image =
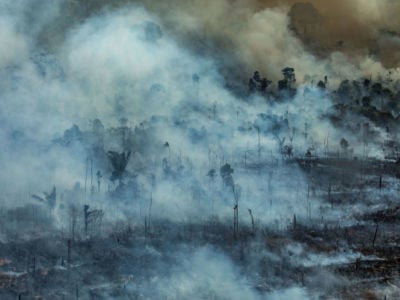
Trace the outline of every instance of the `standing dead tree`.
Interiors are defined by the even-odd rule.
[[[90,225],[94,225],[91,227],[95,228],[99,228],[100,229],[103,216],[104,216],[104,212],[101,210],[95,210],[89,211],[89,205],[84,205],[84,224],[85,236],[89,235],[88,234],[88,230]]]
[[[85,202],[87,198],[87,184],[89,172],[90,170],[90,195],[93,195],[95,191],[95,187],[93,184],[93,159],[88,157],[87,157],[86,161],[85,174],[85,185],[84,189],[85,195]]]
[[[67,263],[69,267],[71,263],[71,261],[72,247],[72,243],[71,239],[68,239],[67,242]]]
[[[227,163],[221,167],[220,170],[220,174],[222,178],[223,182],[225,186],[231,186],[234,190],[234,186],[233,179],[232,175],[234,172],[233,168],[231,168],[230,164]]]
[[[276,137],[279,147],[279,151],[282,157],[282,160],[287,159],[291,159],[293,156],[293,148],[292,144],[287,144],[285,145],[286,138],[284,136],[282,139],[277,136]]]
[[[252,210],[250,209],[248,209],[249,214],[251,219],[252,227],[252,232],[254,235],[255,231],[255,227],[254,218],[252,212]]]
[[[78,210],[76,206],[72,205],[69,208],[68,212],[70,220],[70,224],[71,240],[74,241],[75,241],[76,230],[77,228]]]
[[[234,208],[233,206],[234,212],[234,224],[233,229],[234,237],[236,238],[238,234],[239,230],[239,223],[238,216],[239,208],[238,203],[239,199],[240,189],[238,185],[232,185],[232,189],[234,197]]]
[[[375,245],[375,242],[377,237],[379,226],[378,222],[376,222],[376,228],[375,226],[374,236],[372,242],[372,246],[374,249]]]
[[[90,172],[91,176],[90,185],[91,186],[90,189],[90,194],[93,195],[95,188],[93,184],[93,160],[91,157],[90,162]]]
[[[145,216],[145,236],[147,236],[151,231],[151,212],[153,200],[152,193],[151,194],[150,201],[149,203],[148,214],[149,215]]]
[[[329,149],[329,133],[324,139],[323,143],[324,147],[324,153],[325,157],[328,157]]]
[[[311,220],[311,209],[310,192],[310,185],[308,182],[307,187],[307,195],[306,200],[307,198],[306,208],[307,214],[309,219]]]
[[[98,193],[100,193],[101,178],[103,177],[102,174],[100,170],[98,170],[96,174],[97,180],[98,189]]]
[[[234,184],[234,181],[232,175],[235,169],[231,168],[230,164],[226,163],[225,165],[221,166],[220,170],[220,174],[222,178],[225,187],[230,187],[232,190],[234,197],[234,206],[233,204],[234,213],[233,230],[234,236],[236,239],[238,232],[239,228],[238,221],[238,208],[239,210],[238,204],[240,193],[240,188],[239,186]]]
[[[348,149],[349,145],[348,141],[344,138],[343,137],[340,141],[340,146],[342,150],[343,156],[346,156],[348,153]]]
[[[50,193],[44,192],[43,191],[43,196],[40,196],[35,194],[31,195],[31,197],[47,205],[50,210],[52,210],[55,208],[56,204],[57,193],[56,192],[56,188],[54,185],[53,188],[51,192]]]

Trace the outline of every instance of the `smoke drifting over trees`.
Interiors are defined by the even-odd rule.
[[[397,16],[400,5],[394,1],[247,1],[235,0],[154,1],[64,0],[54,1],[0,0],[0,146],[0,184],[2,204],[0,211],[0,299],[161,299],[270,299],[367,298],[367,292],[376,297],[397,297],[397,233],[399,160],[398,125],[400,112],[399,47],[400,25]],[[372,276],[370,281],[360,279],[364,273]]]

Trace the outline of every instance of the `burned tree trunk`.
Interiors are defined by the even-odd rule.
[[[232,185],[232,189],[234,197],[234,208],[233,206],[234,212],[234,220],[233,229],[234,237],[236,238],[238,234],[239,229],[238,212],[239,206],[238,208],[239,193],[237,185]]]
[[[379,226],[377,222],[376,225],[376,226],[373,239],[372,244],[373,249],[375,247],[375,243],[377,236]]]
[[[250,217],[251,217],[252,228],[252,232],[254,235],[255,231],[255,225],[253,216],[252,211],[251,209],[248,209]]]
[[[67,261],[68,267],[71,263],[71,257],[72,247],[72,243],[71,239],[68,239],[67,244]]]

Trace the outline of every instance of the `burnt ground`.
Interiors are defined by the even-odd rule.
[[[182,223],[154,220],[151,226],[128,221],[116,224],[103,224],[102,233],[84,237],[77,235],[73,240],[67,231],[53,228],[51,218],[37,207],[1,212],[2,237],[0,245],[0,299],[136,299],[147,298],[141,293],[147,282],[159,275],[160,270],[167,270],[180,263],[179,253],[200,247],[210,247],[224,253],[232,259],[249,281],[253,288],[263,294],[278,289],[296,286],[306,289],[313,299],[398,299],[400,295],[400,234],[400,208],[398,171],[399,167],[394,163],[378,161],[344,160],[323,159],[315,162],[301,161],[300,165],[309,182],[307,197],[311,204],[318,202],[321,207],[320,213],[304,217],[288,216],[291,220],[285,228],[256,224],[254,228],[247,224],[239,224],[239,232],[235,235],[230,224],[223,223],[216,218],[211,218],[201,223]],[[338,218],[328,217],[330,209],[343,212]],[[18,223],[10,226],[11,219]]]

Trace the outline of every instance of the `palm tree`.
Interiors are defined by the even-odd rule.
[[[114,169],[112,173],[111,180],[112,181],[119,180],[120,182],[126,170],[127,164],[128,164],[131,153],[131,151],[119,153],[114,151],[108,151],[107,155]]]

